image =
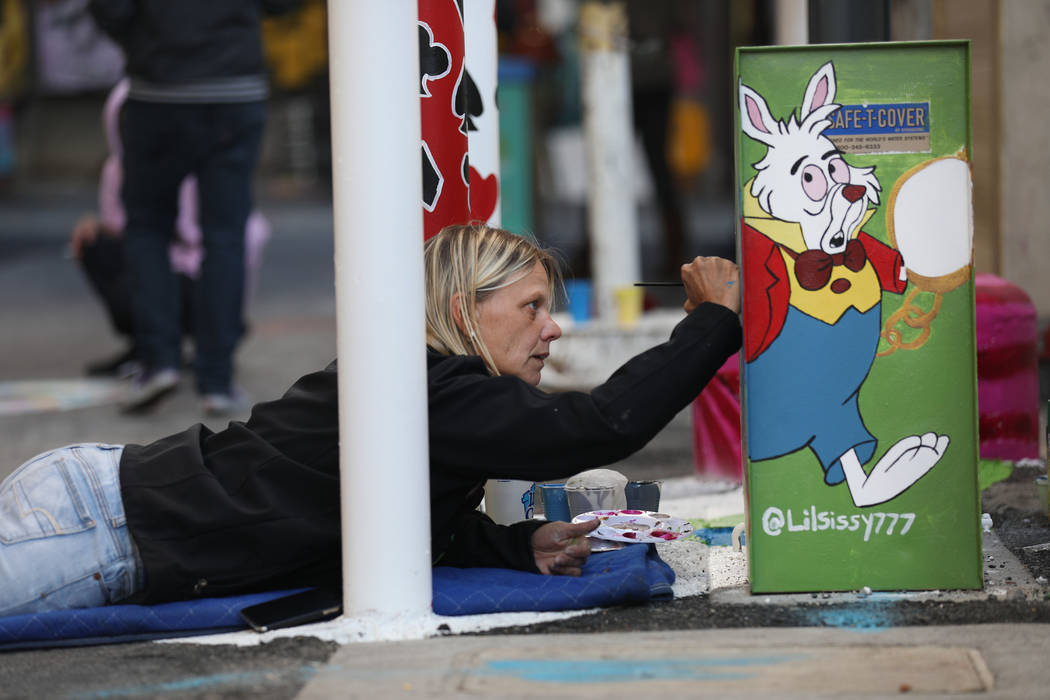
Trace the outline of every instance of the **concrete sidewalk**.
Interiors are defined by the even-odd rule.
[[[532,636],[456,637],[427,641],[345,646],[335,653],[327,665],[316,673],[297,697],[301,700],[340,698],[467,698],[481,696],[508,698],[647,697],[753,697],[757,698],[864,697],[959,697],[972,694],[995,698],[1045,698],[1050,676],[1050,665],[1044,663],[1050,625],[978,625],[974,626],[903,628],[872,632],[819,629],[757,629]]]

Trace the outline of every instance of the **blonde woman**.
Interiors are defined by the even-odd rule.
[[[303,377],[279,400],[255,405],[250,418],[216,433],[200,424],[147,445],[78,445],[54,450],[25,463],[0,486],[0,615],[119,602],[149,603],[305,586],[340,586],[340,531],[336,368],[335,364]],[[508,567],[547,574],[578,575],[590,551],[583,536],[596,524],[529,521],[501,527],[477,511],[487,478],[551,480],[616,461],[639,449],[696,395],[740,344],[738,272],[733,262],[701,257],[682,268],[687,314],[667,341],[633,358],[594,391],[549,394],[538,388],[543,365],[561,331],[551,315],[552,298],[560,281],[553,257],[527,239],[487,226],[453,226],[444,230],[425,244],[432,554],[436,565]]]

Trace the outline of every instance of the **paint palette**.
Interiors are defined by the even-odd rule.
[[[657,512],[626,509],[619,510],[600,510],[583,513],[572,519],[574,523],[600,519],[601,525],[587,536],[598,539],[626,543],[660,543],[678,540],[690,536],[693,532],[693,525],[686,520]]]

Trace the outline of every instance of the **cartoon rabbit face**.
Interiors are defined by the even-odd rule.
[[[779,220],[799,223],[807,249],[820,249],[832,254],[841,252],[862,222],[869,202],[878,205],[881,187],[872,167],[860,168],[849,165],[835,146],[822,132],[831,124],[829,116],[841,106],[833,103],[836,87],[833,64],[829,61],[813,75],[807,86],[800,111],[801,124],[793,113],[787,121],[778,121],[772,117],[765,99],[751,88],[741,84],[739,96],[742,126],[745,133],[768,147],[765,157],[753,166],[757,171],[751,191],[765,212]]]

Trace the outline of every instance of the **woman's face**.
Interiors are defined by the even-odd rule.
[[[541,371],[549,352],[549,344],[561,336],[561,330],[551,316],[547,273],[541,263],[537,262],[527,274],[510,285],[496,290],[477,305],[478,325],[481,337],[489,351],[496,368],[501,374],[514,375],[533,385],[539,385]]]

